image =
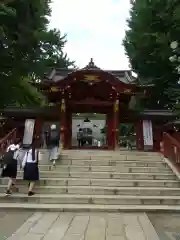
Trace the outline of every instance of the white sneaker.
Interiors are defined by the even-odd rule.
[[[53,164],[53,166],[56,166],[56,161],[54,159]]]

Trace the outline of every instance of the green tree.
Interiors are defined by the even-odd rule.
[[[66,39],[66,35],[62,35],[60,31],[56,29],[50,29],[52,30],[42,31],[40,37],[39,42],[39,46],[40,44],[38,51],[36,51],[36,59],[34,60],[32,69],[34,70],[32,74],[32,75],[34,79],[39,78],[43,78],[44,74],[48,68],[57,68],[55,67],[63,68],[67,68],[70,66],[74,67],[74,62],[69,59],[66,53],[64,53],[63,49],[67,41]]]
[[[1,86],[0,103],[0,107],[2,107],[16,103],[23,105],[33,105],[40,104],[43,98],[29,82],[31,81],[32,77],[37,78],[37,77],[42,78],[44,73],[46,72],[49,65],[60,64],[65,67],[71,64],[68,58],[63,52],[63,48],[66,42],[66,36],[61,36],[60,32],[56,30],[48,30],[48,18],[50,15],[50,0],[35,1],[29,0],[1,0],[0,7],[0,82]]]
[[[178,77],[176,72],[169,59],[172,54],[170,47],[170,43],[174,40],[179,39],[180,25],[180,4],[179,0],[136,0],[131,2],[130,17],[128,21],[128,29],[123,43],[132,68],[138,75],[139,81],[142,84],[154,84],[151,94],[143,103],[144,107],[160,109],[173,108],[179,98],[179,92],[180,88],[178,82]]]

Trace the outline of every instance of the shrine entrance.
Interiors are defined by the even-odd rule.
[[[64,136],[64,143],[65,143],[64,147],[67,149],[79,148],[86,149],[114,149],[113,141],[113,129],[114,123],[117,124],[119,123],[113,121],[117,119],[114,117],[114,106],[113,102],[102,101],[98,101],[95,99],[85,99],[87,100],[76,102],[68,101],[66,105],[66,112],[64,112],[64,121],[61,117],[61,128],[64,122],[67,126],[64,126],[64,133],[60,134]],[[79,136],[83,139],[78,140]],[[116,134],[115,130],[114,134]]]
[[[106,125],[106,114],[90,113],[75,113],[77,114],[72,114],[72,143],[71,141],[72,148],[107,148],[107,144]]]

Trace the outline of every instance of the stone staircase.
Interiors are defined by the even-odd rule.
[[[102,151],[72,150],[70,151],[63,151],[61,158],[55,169],[50,171],[45,151],[40,164],[40,181],[36,186],[36,195],[29,197],[27,195],[27,186],[22,179],[22,172],[19,170],[18,177],[19,192],[14,194],[7,198],[4,193],[7,183],[7,179],[1,179],[0,192],[0,208],[10,208],[65,211],[109,211],[132,210],[141,210],[145,211],[152,210],[180,210],[180,182],[161,156],[157,153],[148,153],[132,151]]]

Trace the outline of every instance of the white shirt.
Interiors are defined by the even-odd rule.
[[[26,163],[36,163],[37,161],[37,150],[35,150],[35,160],[32,159],[32,149],[31,149],[27,151],[24,156],[22,163],[22,167],[24,168]]]
[[[12,144],[8,146],[6,150],[8,152],[10,150],[15,151],[13,150],[19,149],[19,145],[17,144],[18,145]]]
[[[12,144],[8,146],[6,150],[6,152],[7,152],[11,150],[11,151],[15,151],[14,153],[14,154],[13,158],[16,159],[17,159],[19,154],[18,155],[19,150],[18,152],[19,148],[20,148],[19,144],[15,145],[16,144]],[[18,150],[16,151],[14,150]]]

